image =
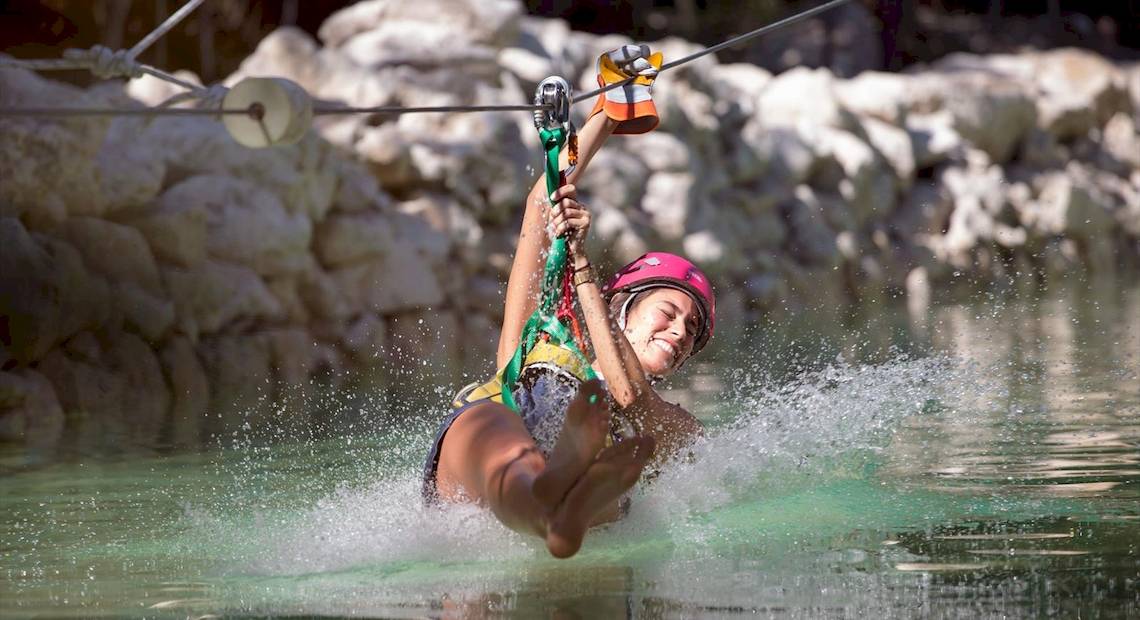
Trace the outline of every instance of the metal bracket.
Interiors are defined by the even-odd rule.
[[[571,88],[566,80],[558,76],[550,76],[541,81],[535,90],[534,105],[544,107],[534,112],[534,120],[536,128],[541,129],[567,128],[569,124],[571,99]]]

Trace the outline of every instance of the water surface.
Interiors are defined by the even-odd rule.
[[[891,302],[827,312],[799,312],[749,328],[669,388],[668,396],[691,407],[710,429],[690,463],[669,470],[638,491],[630,517],[593,535],[577,558],[551,561],[539,543],[506,531],[484,512],[470,506],[424,509],[418,497],[419,469],[448,386],[416,385],[412,396],[361,390],[321,400],[327,426],[272,443],[237,436],[201,453],[73,457],[37,468],[15,467],[22,455],[5,452],[0,501],[0,615],[6,617],[351,615],[356,616],[679,617],[778,616],[801,617],[1124,617],[1140,615],[1140,285],[1082,283],[1041,292],[987,292],[915,312]]]

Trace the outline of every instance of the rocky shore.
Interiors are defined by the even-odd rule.
[[[286,416],[304,420],[305,407],[289,405],[314,380],[368,367],[434,360],[459,367],[490,366],[518,216],[540,160],[531,119],[523,113],[323,117],[297,145],[252,151],[235,144],[217,121],[207,117],[0,118],[0,438],[50,453],[64,438],[97,437],[108,444],[195,446],[207,437]],[[775,76],[753,65],[719,63],[711,56],[661,75],[654,92],[663,123],[650,135],[615,138],[596,159],[582,190],[594,213],[594,257],[613,266],[652,248],[686,252],[715,278],[721,310],[730,321],[897,292],[920,302],[954,280],[1054,278],[1076,270],[1110,273],[1140,264],[1140,66],[1116,66],[1088,52],[1064,49],[1002,56],[954,56],[905,75],[867,72],[845,81],[824,70],[793,69]],[[528,101],[538,80],[558,73],[583,89],[592,87],[594,58],[626,40],[572,32],[562,21],[527,18],[514,0],[449,3],[426,0],[417,3],[361,2],[329,18],[316,41],[297,29],[280,29],[266,39],[226,83],[261,75],[291,78],[318,98],[356,106],[502,104]],[[145,79],[80,89],[21,70],[0,70],[0,106],[127,106],[158,103],[174,93],[165,84]],[[669,61],[698,49],[679,39],[652,43]]]

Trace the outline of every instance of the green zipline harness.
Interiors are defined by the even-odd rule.
[[[539,305],[523,327],[518,347],[502,372],[502,403],[514,410],[519,410],[512,394],[528,356],[540,339],[552,345],[571,351],[582,364],[574,364],[581,369],[582,380],[590,380],[596,377],[580,345],[580,330],[573,309],[573,289],[570,283],[567,239],[560,237],[553,240],[545,263]],[[562,149],[569,139],[572,166],[576,157],[576,142],[569,119],[570,87],[564,79],[557,77],[548,77],[539,84],[535,94],[535,104],[550,106],[535,112],[535,123],[543,147],[546,189],[548,197],[553,195],[560,183],[559,157]]]

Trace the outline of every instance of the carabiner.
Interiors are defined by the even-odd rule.
[[[550,76],[541,81],[535,90],[534,105],[544,107],[534,112],[534,121],[537,129],[567,128],[570,119],[571,89],[567,81],[560,76]]]

